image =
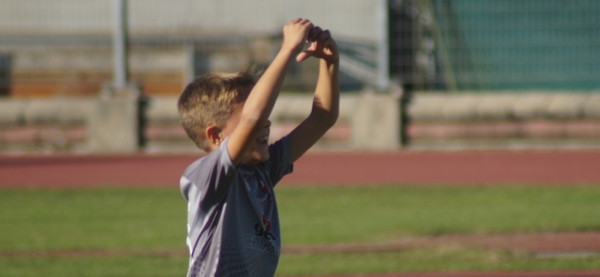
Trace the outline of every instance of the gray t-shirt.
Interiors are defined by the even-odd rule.
[[[185,170],[180,180],[180,189],[188,204],[187,228],[188,232],[187,243],[190,253],[188,277],[205,276],[254,276],[261,277],[274,275],[278,262],[281,248],[279,220],[273,187],[279,182],[284,175],[292,172],[293,167],[290,161],[290,140],[286,137],[269,146],[270,157],[268,161],[252,166],[241,164],[236,168],[232,162],[227,149],[227,138],[218,148],[194,162]]]

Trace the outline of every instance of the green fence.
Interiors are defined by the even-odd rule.
[[[549,89],[554,90],[600,90],[600,1],[594,0],[430,0],[428,5],[434,15],[437,35],[437,54],[440,72],[446,77],[446,84],[454,82],[457,89],[466,90],[478,89],[493,90]]]

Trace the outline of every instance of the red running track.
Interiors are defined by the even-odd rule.
[[[485,184],[558,184],[562,185],[577,184],[600,184],[600,151],[471,151],[449,152],[421,152],[400,151],[391,153],[319,152],[309,153],[296,162],[294,172],[281,182],[285,185],[316,184],[340,185],[405,184],[478,185]],[[0,156],[0,187],[34,187],[46,186],[54,187],[117,186],[178,186],[179,177],[186,166],[200,156],[190,155],[153,155],[138,154],[134,155],[69,155],[47,156]]]
[[[570,271],[514,271],[492,272],[433,272],[411,273],[392,273],[370,274],[342,275],[334,275],[320,276],[321,277],[599,277],[600,272],[596,270],[574,270]],[[315,277],[320,277],[318,276],[312,276]]]

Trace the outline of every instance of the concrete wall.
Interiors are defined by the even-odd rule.
[[[337,124],[324,138],[317,147],[329,149],[378,150],[392,150],[400,148],[400,139],[403,134],[409,137],[409,148],[428,149],[458,145],[465,148],[490,147],[511,148],[518,140],[524,148],[534,148],[540,145],[559,147],[587,147],[600,148],[600,93],[544,93],[540,92],[522,93],[507,92],[499,94],[474,92],[463,94],[432,94],[420,93],[412,97],[406,106],[404,114],[408,117],[408,124],[403,125],[400,96],[372,94],[344,94],[341,100],[340,117]],[[90,122],[120,122],[122,118],[134,118],[131,114],[108,118],[107,114],[120,114],[126,110],[114,106],[119,112],[104,112],[100,109],[102,100],[94,98],[57,98],[53,99],[0,99],[0,149],[6,150],[15,145],[21,145],[19,149],[27,150],[24,145],[70,151],[93,151],[90,143],[96,136],[90,126]],[[159,150],[163,151],[180,150],[188,151],[195,148],[180,126],[176,107],[177,97],[169,96],[149,98],[143,113],[145,127],[143,133],[147,140],[145,150]],[[272,140],[285,135],[310,113],[312,97],[308,94],[296,95],[284,94],[279,99],[272,113]],[[136,126],[131,125],[127,130],[135,130]],[[111,134],[110,130],[101,133]],[[117,148],[110,151],[122,151]]]
[[[343,95],[340,101],[340,115],[337,123],[320,142],[320,147],[332,149],[379,150],[392,150],[400,148],[400,109],[398,97],[386,95],[368,95],[351,94]],[[303,95],[283,95],[279,97],[270,117],[272,122],[271,141],[276,140],[287,134],[309,115],[313,100],[311,94]],[[164,136],[170,131],[172,138],[178,135],[179,139],[187,140],[187,138],[181,131],[173,130],[172,125],[179,125],[179,118],[176,109],[177,98],[171,97],[154,97],[150,100],[146,114],[148,125],[167,127],[162,130],[162,134],[149,134],[153,136]]]
[[[507,91],[490,93],[482,92],[458,93],[416,93],[407,109],[412,121],[416,122],[441,121],[450,122],[455,121],[507,121],[546,120],[600,120],[600,93],[548,92],[511,92]]]
[[[573,92],[559,92],[535,91],[526,93],[506,91],[499,93],[476,92],[455,94],[449,93],[428,93],[417,94],[407,107],[407,112],[409,123],[404,130],[411,148],[416,149],[454,148],[459,149],[500,148],[530,149],[535,148],[600,148],[600,94],[596,92],[579,93]]]
[[[86,152],[127,152],[136,151],[137,128],[139,123],[144,124],[143,135],[146,139],[146,148],[163,150],[195,148],[186,135],[180,125],[176,107],[177,97],[166,96],[149,98],[143,110],[144,118],[140,121],[135,120],[136,102],[131,99],[63,98],[42,100],[0,99],[0,150],[19,149],[23,151],[44,149]],[[322,147],[338,149],[391,150],[399,147],[400,118],[397,97],[369,95],[345,95],[341,100],[340,118],[337,125],[327,134],[321,143]],[[273,123],[271,140],[279,139],[309,115],[312,104],[312,95],[285,95],[280,97],[271,116]],[[46,134],[48,127],[61,138],[57,141]],[[71,133],[79,131],[79,136],[73,138]],[[22,133],[25,128],[28,133]]]

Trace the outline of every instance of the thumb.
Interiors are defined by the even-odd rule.
[[[301,62],[305,60],[311,56],[313,55],[312,51],[307,51],[309,50],[305,51],[304,51],[297,55],[296,60],[297,62]]]

